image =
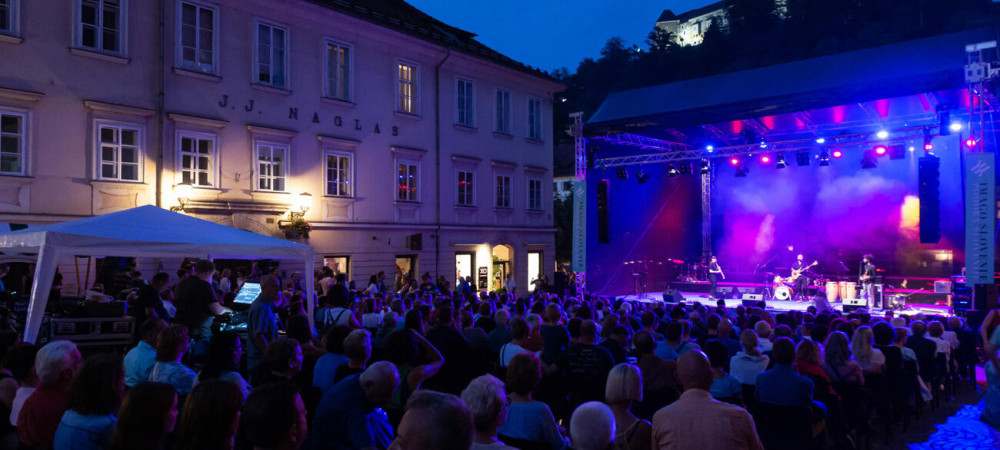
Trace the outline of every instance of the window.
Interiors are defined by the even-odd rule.
[[[116,54],[122,54],[124,32],[122,4],[123,0],[79,0],[78,23],[76,41],[78,47],[101,52]]]
[[[98,124],[99,168],[99,179],[117,181],[141,181],[140,148],[140,130],[136,128],[107,124]]]
[[[474,118],[475,113],[474,106],[474,82],[458,78],[457,83],[457,123],[470,127],[475,127]]]
[[[26,135],[26,115],[9,111],[0,110],[0,174],[7,175],[22,175],[26,173],[25,167]]]
[[[496,201],[495,206],[498,208],[511,208],[511,177],[504,175],[496,175]]]
[[[326,41],[325,56],[325,96],[331,98],[347,101],[351,101],[351,91],[350,87],[351,77],[351,66],[352,50],[350,46],[332,41]]]
[[[467,206],[472,206],[475,204],[474,199],[474,174],[470,171],[458,171],[458,194],[457,201],[458,205]]]
[[[541,117],[541,100],[532,98],[528,98],[528,138],[538,140],[542,140],[542,133],[541,126],[542,122]]]
[[[348,154],[334,153],[328,153],[325,155],[326,161],[326,196],[349,197],[352,195],[351,187],[352,169],[352,156]]]
[[[185,69],[207,73],[215,73],[216,39],[216,9],[184,1],[180,3],[178,26],[178,65]]]
[[[398,96],[397,103],[397,111],[412,114],[417,114],[417,106],[418,96],[417,85],[418,81],[417,76],[418,67],[414,64],[406,62],[399,61],[397,71],[397,92]]]
[[[535,179],[530,179],[528,182],[528,210],[542,210],[542,184],[541,180]]]
[[[0,0],[0,34],[3,34],[15,36],[18,34],[18,7],[19,0]]]
[[[496,89],[496,117],[495,132],[506,134],[511,134],[511,92],[503,89]]]
[[[285,176],[287,152],[287,146],[268,143],[257,143],[256,146],[258,173],[257,174],[257,190],[264,191],[284,192],[285,188]]]
[[[402,201],[418,201],[417,191],[418,183],[418,164],[414,162],[398,161],[397,166],[398,181],[397,184],[397,200]]]
[[[287,88],[287,50],[288,44],[287,29],[258,21],[256,25],[255,74],[255,82],[281,88]]]
[[[180,183],[198,187],[213,187],[215,183],[215,166],[216,140],[214,136],[189,134],[180,134],[179,139],[179,161],[181,178]]]

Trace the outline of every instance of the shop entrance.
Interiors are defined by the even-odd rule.
[[[454,287],[457,289],[463,279],[468,276],[472,276],[473,277],[470,284],[475,291],[475,276],[473,267],[473,263],[475,254],[472,252],[456,252],[456,269]]]
[[[491,290],[499,290],[504,288],[504,282],[508,275],[513,275],[513,259],[514,255],[513,248],[508,245],[496,245],[492,249],[493,277],[491,281]]]
[[[543,274],[542,265],[543,257],[542,252],[532,251],[527,253],[528,259],[527,263],[528,267],[528,274],[529,286],[527,286],[529,292],[533,292],[541,283],[532,283],[532,282],[541,278]]]

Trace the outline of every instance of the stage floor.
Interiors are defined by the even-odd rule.
[[[950,307],[943,306],[920,304],[908,304],[905,309],[896,310],[896,314],[916,314],[921,313],[931,315],[951,315]],[[776,312],[803,311],[814,304],[811,302],[799,302],[787,300],[775,300],[766,300],[767,310]],[[677,291],[683,296],[685,303],[698,302],[714,308],[716,300],[710,300],[706,293],[684,292]],[[639,298],[634,295],[626,295],[622,297],[625,301],[651,303],[663,303],[663,292],[650,292]],[[725,299],[727,308],[734,309],[743,304],[741,299]],[[843,311],[842,303],[837,302],[829,305],[837,311]],[[870,311],[874,315],[882,315],[886,311],[881,309],[875,309]]]

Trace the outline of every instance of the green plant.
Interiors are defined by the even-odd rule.
[[[292,238],[298,237],[309,238],[309,233],[311,230],[311,226],[308,221],[301,217],[296,217],[288,222],[283,228],[287,237]]]

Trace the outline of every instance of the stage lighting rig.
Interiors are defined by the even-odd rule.
[[[877,157],[880,157],[885,155],[888,151],[888,147],[885,145],[878,145],[873,148],[874,155]]]
[[[628,179],[628,173],[627,169],[623,168],[618,168],[616,171],[617,178],[623,180]]]
[[[700,173],[703,174],[707,174],[710,172],[710,168],[709,163],[707,159],[702,159],[700,165]]]
[[[677,176],[678,172],[676,168],[673,164],[669,164],[671,165],[668,165],[667,173],[668,177],[673,178]]]
[[[829,156],[828,152],[826,150],[822,150],[819,156],[819,165],[822,166],[828,166],[830,165]]]
[[[838,149],[835,149],[831,154],[831,156],[835,159],[840,159],[843,155],[843,151]]]
[[[782,153],[777,153],[776,156],[776,168],[781,169],[786,167],[786,162],[784,157]]]
[[[677,164],[677,170],[680,175],[692,175],[692,166],[691,162],[687,161],[682,161]]]
[[[802,166],[808,166],[810,163],[810,151],[806,150],[796,152],[796,157],[797,165],[801,167]]]
[[[896,160],[905,159],[906,155],[906,150],[904,145],[900,144],[896,144],[888,146],[888,153],[891,160]]]
[[[650,176],[649,174],[645,172],[640,168],[637,172],[636,177],[637,183],[640,184],[644,184],[646,183]]]

